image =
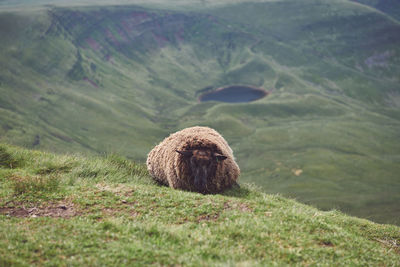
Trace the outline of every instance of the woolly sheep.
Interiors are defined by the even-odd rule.
[[[240,174],[240,170],[234,159],[233,152],[224,138],[217,132],[211,128],[195,126],[197,127],[187,128],[172,134],[151,150],[147,158],[147,167],[151,175],[158,183],[169,186],[172,188],[203,193],[217,193],[237,184],[236,182]]]

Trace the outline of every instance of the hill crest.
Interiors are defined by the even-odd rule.
[[[262,193],[251,186],[242,184],[242,188],[228,191],[221,195],[204,195],[176,190],[156,185],[150,181],[144,165],[134,163],[114,154],[102,158],[77,155],[58,155],[22,149],[6,145],[0,145],[0,264],[5,265],[47,264],[98,265],[137,264],[170,265],[178,264],[191,265],[241,264],[250,265],[314,264],[323,265],[396,265],[399,260],[399,227],[378,224],[348,216],[336,211],[324,212],[281,196]]]

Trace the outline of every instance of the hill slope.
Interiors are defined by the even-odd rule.
[[[396,226],[376,224],[366,220],[350,217],[335,211],[324,212],[279,196],[264,194],[247,186],[226,192],[222,195],[204,195],[170,189],[152,184],[143,165],[133,163],[117,155],[110,155],[104,158],[87,158],[75,155],[55,155],[0,145],[0,265],[117,265],[135,264],[172,265],[176,264],[193,265],[216,265],[221,264],[266,265],[304,264],[333,265],[397,265],[400,259],[399,253],[400,229]]]
[[[174,11],[131,6],[46,7],[0,12],[0,95],[0,141],[27,147],[64,153],[78,151],[89,153],[117,152],[132,159],[143,160],[152,147],[170,133],[187,126],[204,125],[216,128],[231,144],[243,172],[243,180],[258,183],[267,192],[279,192],[325,209],[335,207],[352,214],[390,223],[400,223],[400,180],[400,145],[398,141],[400,129],[399,46],[400,26],[397,22],[378,10],[348,1],[297,1],[287,0],[210,6],[184,5]],[[198,103],[197,98],[202,92],[230,84],[247,84],[265,88],[271,92],[267,98],[251,103],[240,104]]]
[[[398,1],[394,0],[352,0],[350,1],[361,3],[370,6],[387,14],[398,20],[400,19],[400,4]]]

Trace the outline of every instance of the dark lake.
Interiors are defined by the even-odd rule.
[[[238,85],[231,86],[220,88],[213,91],[202,94],[199,98],[200,102],[212,101],[216,101],[232,103],[251,102],[263,98],[269,93],[263,89],[254,87]]]

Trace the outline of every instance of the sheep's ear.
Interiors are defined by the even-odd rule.
[[[179,151],[177,150],[175,151],[182,155],[186,157],[191,157],[193,155],[193,151],[187,150],[189,151]]]
[[[222,161],[226,159],[227,157],[223,155],[218,153],[214,153],[215,159],[216,157],[217,162],[220,161]]]

